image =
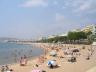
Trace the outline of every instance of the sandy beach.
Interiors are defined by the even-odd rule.
[[[63,44],[62,45],[60,44],[54,44],[38,43],[33,44],[38,47],[43,48],[45,51],[44,55],[41,56],[44,56],[44,62],[41,63],[38,61],[39,57],[33,59],[28,61],[28,64],[25,66],[20,66],[20,64],[18,63],[13,64],[9,65],[9,69],[10,68],[14,70],[14,72],[30,72],[34,69],[38,69],[45,70],[47,72],[95,72],[91,70],[92,71],[88,71],[95,66],[96,66],[96,50],[95,48],[96,46],[86,45],[79,45],[65,44],[67,45]],[[65,50],[67,52],[69,52],[73,50],[75,49],[77,49],[80,51],[75,53],[74,54],[75,58],[76,56],[76,62],[70,62],[68,61],[69,57],[68,57],[69,55],[64,54]],[[50,60],[54,60],[52,59],[56,60],[56,64],[57,63],[59,67],[51,69],[47,66],[47,62]],[[53,51],[51,50],[56,50],[57,52],[57,56],[53,57],[55,56],[50,56],[50,51]],[[38,64],[38,67],[36,67],[36,64]],[[86,58],[90,57],[89,58],[89,59]]]

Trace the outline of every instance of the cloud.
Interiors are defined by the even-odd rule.
[[[91,12],[96,12],[96,2],[94,0],[90,0],[84,1],[80,0],[83,1],[81,3],[79,2],[81,4],[77,5],[76,4],[77,8],[73,11],[76,12],[88,12],[86,13]]]
[[[46,0],[29,0],[20,5],[20,7],[36,7],[41,6],[45,7],[49,5],[48,4]]]
[[[89,2],[87,3],[85,3],[78,8],[83,11],[89,9],[90,9],[91,5]]]
[[[68,1],[64,0],[64,6],[62,6],[68,9],[72,12],[81,13],[92,13],[96,12],[96,1],[94,0],[66,0]]]
[[[82,2],[78,5],[74,4],[78,7],[75,11],[76,12],[88,10],[91,6],[91,3],[89,2],[83,1],[85,2]],[[77,2],[77,4],[78,4],[78,3]]]

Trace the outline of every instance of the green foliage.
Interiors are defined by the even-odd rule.
[[[67,37],[65,36],[55,36],[57,37],[47,39],[43,39],[39,42],[43,42],[54,43],[60,42],[67,41]]]
[[[69,32],[67,36],[57,36],[53,38],[43,39],[40,41],[38,42],[42,42],[47,43],[45,42],[50,43],[59,43],[57,42],[66,43],[70,43],[68,44],[72,43],[79,44],[85,44],[83,43],[89,44],[93,41],[94,37],[92,34],[92,32],[84,33],[86,32],[80,31],[78,32]],[[95,37],[96,39],[96,34]],[[91,37],[91,35],[92,35],[92,36]]]
[[[87,37],[87,36],[84,32],[80,31],[82,32],[69,32],[68,35],[68,39],[71,40],[75,40],[86,39]]]
[[[87,36],[92,34],[92,32],[90,31],[87,33],[86,34]]]

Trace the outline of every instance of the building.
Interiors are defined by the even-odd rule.
[[[87,26],[80,31],[86,32],[84,33],[92,32],[92,34],[96,34],[96,25],[91,25]]]
[[[68,34],[69,33],[65,33],[58,35],[59,36],[67,36]]]
[[[90,26],[87,26],[81,30],[86,33],[87,33],[91,31],[92,33],[93,31],[94,26],[92,25],[88,25]]]
[[[93,30],[92,32],[94,32],[92,33],[96,35],[96,25],[94,25]]]
[[[47,37],[48,39],[53,38],[57,37],[55,36],[57,35],[51,35]]]
[[[80,29],[76,29],[72,30],[72,32],[80,32],[82,30]]]

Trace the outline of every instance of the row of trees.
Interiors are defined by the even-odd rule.
[[[69,32],[68,35],[68,39],[71,40],[75,40],[86,39],[87,38],[87,34],[83,32]]]
[[[72,43],[70,44],[74,43],[77,44],[75,43],[79,44],[77,43],[81,44],[83,43],[84,45],[84,43],[88,44],[92,42],[92,38],[91,40],[92,36],[91,37],[92,33],[93,32],[84,33],[86,32],[81,31],[79,32],[69,32],[67,36],[57,36],[53,38],[43,39],[38,42],[42,42],[55,43],[59,43],[57,42],[64,43]]]

